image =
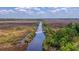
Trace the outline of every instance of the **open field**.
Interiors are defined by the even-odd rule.
[[[5,50],[3,51],[9,50],[10,52],[10,50],[14,51],[19,50],[17,51],[21,50],[25,50],[27,48],[28,44],[33,38],[35,34],[37,23],[36,21],[0,21],[0,50]]]
[[[69,19],[63,20],[65,19],[61,20],[57,19],[56,20],[52,19],[54,20],[45,20],[44,23],[47,23],[51,26],[55,28],[62,27],[63,27],[69,24],[70,23],[79,23],[79,20],[72,19],[74,20]]]
[[[44,29],[46,38],[45,39],[43,43],[43,49],[49,51],[79,51],[79,20],[52,20],[48,21],[44,21]]]

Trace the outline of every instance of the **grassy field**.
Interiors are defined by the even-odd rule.
[[[9,21],[4,22],[6,21],[1,21],[0,24],[0,50],[2,50],[7,51],[5,50],[12,51],[10,50],[14,51],[19,50],[17,51],[21,50],[25,50],[27,48],[28,44],[33,38],[35,34],[36,27],[34,26],[36,26],[36,22],[31,22],[33,21],[28,22],[24,21],[26,22],[21,22],[17,21],[16,23],[16,21],[12,22],[7,22]],[[25,38],[24,43],[21,43],[21,42],[25,37],[26,39]]]
[[[68,20],[70,21],[66,20],[57,20],[59,21],[55,20],[57,21],[53,20],[55,21],[48,21],[44,22],[44,29],[46,37],[43,43],[43,49],[49,51],[79,51],[79,21],[75,20],[70,20],[72,21]],[[74,21],[75,21],[75,22],[74,23]],[[52,25],[51,26],[51,24],[52,24]]]

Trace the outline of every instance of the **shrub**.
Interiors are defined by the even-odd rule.
[[[54,47],[58,50],[67,50],[65,51],[75,50],[76,48],[77,47],[73,44],[75,44],[74,41],[74,37],[75,37],[79,36],[79,25],[77,24],[69,23],[71,24],[69,24],[66,26],[62,28],[58,28],[60,29],[56,31],[52,30],[54,29],[49,26],[47,25],[46,24],[44,28],[46,32],[46,40],[44,40],[45,42],[43,43],[50,47]]]

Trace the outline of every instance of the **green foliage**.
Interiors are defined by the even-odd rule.
[[[73,43],[68,43],[64,45],[60,48],[60,50],[65,51],[71,51],[75,50],[75,47]]]
[[[47,26],[46,23],[44,29],[46,33],[46,39],[44,43],[44,47],[45,46],[45,42],[47,46],[56,48],[56,50],[64,50],[62,51],[66,50],[65,51],[75,50],[76,48],[76,46],[74,44],[74,37],[79,36],[79,25],[77,24],[69,23],[71,24],[69,24],[66,26],[62,28],[59,28],[59,30],[54,31],[52,27],[51,29],[50,25],[49,27],[47,23]],[[49,48],[48,47],[48,49],[49,49]]]

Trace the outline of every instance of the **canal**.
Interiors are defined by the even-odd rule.
[[[30,41],[32,42],[28,44],[27,51],[42,51],[43,50],[42,47],[43,40],[45,39],[45,34],[44,36],[43,29],[42,22],[40,22],[37,29],[36,34],[32,41]]]

